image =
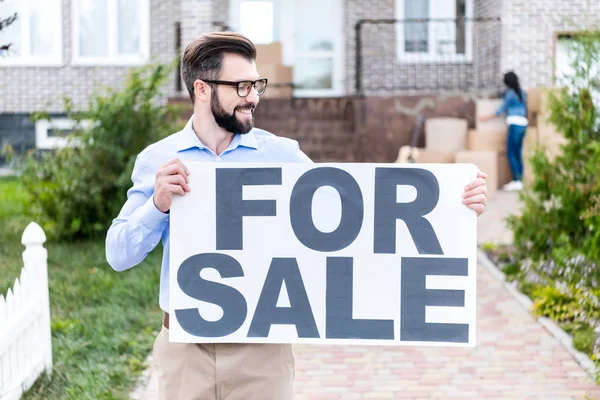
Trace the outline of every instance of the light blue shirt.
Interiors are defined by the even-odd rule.
[[[161,241],[164,249],[161,269],[159,305],[163,311],[169,312],[169,214],[160,212],[154,204],[153,197],[156,173],[161,166],[174,158],[178,158],[183,162],[273,162],[277,163],[296,162],[313,162],[300,149],[297,141],[287,138],[276,136],[264,130],[255,128],[246,134],[235,135],[229,147],[219,155],[207,148],[196,135],[192,127],[193,116],[181,131],[147,147],[137,157],[132,175],[133,186],[127,191],[127,200],[119,214],[113,221],[108,231],[106,241],[106,257],[108,262],[115,271],[123,271],[138,265]]]
[[[508,125],[528,126],[527,111],[527,95],[525,91],[521,90],[522,100],[518,97],[517,92],[513,89],[509,89],[506,93],[502,104],[495,113],[496,117],[506,113],[506,121]]]

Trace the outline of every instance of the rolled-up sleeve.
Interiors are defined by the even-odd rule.
[[[131,268],[143,261],[148,254],[157,246],[161,239],[164,229],[168,227],[169,216],[156,208],[153,196],[155,175],[153,171],[149,171],[148,164],[138,157],[135,164],[132,175],[133,186],[127,191],[127,199],[119,214],[113,221],[107,233],[106,242],[106,260],[115,271],[123,271]]]
[[[504,97],[503,102],[500,107],[496,110],[495,114],[496,116],[500,116],[501,115],[507,111],[508,105],[511,99],[511,94],[509,91]]]

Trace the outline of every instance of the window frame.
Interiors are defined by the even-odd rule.
[[[35,144],[37,149],[47,150],[51,150],[59,148],[64,148],[68,145],[70,140],[71,145],[77,146],[79,142],[78,138],[60,137],[49,137],[47,132],[51,129],[66,130],[72,130],[76,128],[88,129],[95,125],[91,122],[93,121],[85,120],[78,122],[67,117],[53,117],[49,119],[40,119],[35,122]]]
[[[274,7],[274,18],[278,25],[273,27],[274,41],[282,42],[282,64],[293,67],[295,58],[317,59],[327,57],[333,59],[332,78],[332,87],[328,89],[304,89],[294,88],[294,97],[337,97],[343,95],[345,90],[344,85],[345,64],[343,19],[345,6],[343,0],[326,0],[334,1],[337,10],[334,14],[339,16],[331,23],[335,24],[335,31],[340,33],[333,38],[334,50],[330,51],[296,51],[294,36],[294,8],[296,3],[288,0],[272,0]],[[239,11],[241,2],[250,0],[229,0],[229,16],[230,26],[235,30],[239,30]]]
[[[467,21],[465,28],[465,54],[435,54],[435,46],[431,46],[433,33],[433,25],[429,22],[428,29],[429,51],[420,53],[410,52],[405,52],[404,31],[404,25],[396,24],[395,34],[396,44],[396,62],[400,64],[407,63],[415,64],[444,63],[471,63],[473,60],[473,30],[474,0],[466,0],[465,13],[465,17]],[[405,2],[411,0],[395,0],[395,18],[400,22],[405,19]],[[431,12],[434,8],[434,3],[436,0],[429,0],[429,19],[431,19]]]
[[[79,36],[79,2],[83,0],[72,0],[71,5],[72,47],[72,57],[71,64],[77,66],[141,66],[147,63],[150,58],[150,0],[138,0],[142,3],[139,9],[140,15],[140,51],[138,55],[120,55],[117,53],[118,43],[118,28],[117,0],[108,0],[108,54],[106,57],[90,56],[81,56],[79,53],[79,47],[80,43]]]
[[[59,67],[63,66],[63,58],[64,54],[63,43],[63,4],[62,0],[54,0],[58,5],[58,14],[59,16],[56,27],[58,34],[59,44],[57,54],[49,56],[36,56],[31,54],[31,5],[29,0],[20,0],[19,4],[20,8],[17,17],[20,21],[20,33],[22,53],[19,57],[0,57],[0,67]]]

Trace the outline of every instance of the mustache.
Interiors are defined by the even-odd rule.
[[[249,104],[251,105],[238,106],[234,109],[237,110],[247,110],[254,111],[254,110],[256,107],[256,105],[254,104]]]

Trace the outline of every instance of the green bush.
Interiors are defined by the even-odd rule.
[[[555,260],[558,268],[563,267],[563,260],[582,256],[592,264],[600,260],[600,114],[594,102],[593,93],[600,94],[600,78],[594,70],[594,64],[600,63],[600,31],[581,35],[575,46],[576,55],[574,65],[576,73],[567,86],[559,90],[548,92],[550,116],[549,120],[566,139],[558,156],[553,159],[549,158],[543,148],[538,148],[531,159],[534,176],[531,189],[522,192],[520,196],[523,204],[521,215],[509,217],[508,222],[513,231],[515,244],[521,254],[534,260]]]
[[[518,269],[512,266],[507,268],[518,282],[521,290],[529,295],[534,302],[532,311],[537,316],[545,316],[567,328],[573,336],[575,346],[598,361],[600,355],[600,292],[598,284],[600,280],[600,193],[600,78],[598,66],[600,62],[600,31],[587,31],[576,37],[573,47],[575,55],[572,66],[575,73],[563,87],[548,92],[549,121],[565,139],[556,157],[549,157],[545,148],[538,147],[530,160],[534,176],[530,188],[519,193],[522,205],[520,214],[509,217],[507,222],[513,233]]]
[[[580,289],[574,286],[560,285],[550,286],[540,287],[533,292],[534,301],[533,308],[534,315],[547,317],[559,323],[591,321],[600,320],[600,308],[598,305],[597,293],[584,289]]]
[[[126,191],[131,186],[131,175],[136,155],[148,145],[180,129],[184,121],[178,118],[180,110],[173,106],[161,104],[161,90],[170,73],[170,68],[159,63],[131,71],[122,90],[109,89],[106,94],[94,93],[86,110],[74,112],[70,98],[65,100],[66,115],[77,122],[78,126],[69,138],[69,146],[50,152],[32,152],[23,160],[21,172],[23,183],[29,196],[30,206],[35,216],[50,236],[63,239],[89,237],[105,233],[111,221],[118,213],[125,200]],[[89,121],[92,125],[86,127],[83,121]],[[34,118],[47,118],[42,113]]]

